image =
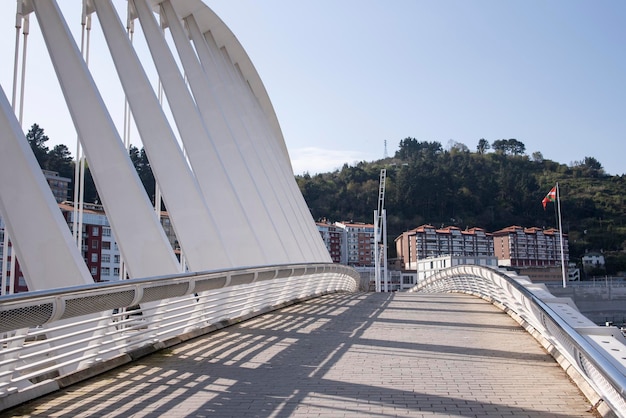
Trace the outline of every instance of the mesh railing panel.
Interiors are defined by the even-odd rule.
[[[244,284],[248,284],[253,282],[255,276],[255,272],[247,272],[241,274],[231,275],[231,279],[230,282],[231,286],[235,286]]]
[[[52,303],[45,303],[39,305],[14,308],[0,311],[0,332],[5,332],[23,328],[33,327],[48,322],[52,316],[54,308]]]
[[[277,272],[276,278],[286,278],[291,276],[292,274],[292,269],[282,269]]]
[[[135,294],[134,290],[127,290],[127,291],[76,298],[68,299],[65,302],[65,309],[63,314],[60,319],[64,319],[94,313],[101,312],[107,310],[110,306],[123,307],[129,306],[133,301]]]
[[[177,283],[173,284],[169,284],[158,286],[146,287],[143,291],[143,296],[141,299],[140,303],[150,302],[164,299],[168,299],[174,297],[179,297],[185,295],[189,287],[187,283]]]
[[[201,292],[205,291],[218,289],[224,287],[227,282],[227,276],[221,276],[219,277],[210,278],[204,279],[197,279],[195,283],[194,292]]]
[[[275,276],[276,272],[273,270],[269,271],[261,271],[257,273],[257,282],[259,281],[263,281],[273,279]]]

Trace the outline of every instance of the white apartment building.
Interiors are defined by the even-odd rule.
[[[413,287],[418,282],[417,273],[412,271],[398,271],[390,270],[388,272],[389,276],[389,280],[391,287],[391,291],[404,291],[409,289]]]
[[[582,263],[585,270],[596,268],[605,268],[605,259],[603,254],[599,252],[587,252],[582,258]]]

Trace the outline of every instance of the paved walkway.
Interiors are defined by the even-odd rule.
[[[9,411],[2,416],[86,417],[91,416],[122,417],[396,417],[591,417],[590,405],[553,359],[508,316],[484,301],[465,295],[423,295],[403,293],[389,294],[360,293],[331,295],[286,308],[197,339],[105,374],[96,380],[80,384]]]

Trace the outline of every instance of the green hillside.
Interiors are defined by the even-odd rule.
[[[626,270],[626,176],[609,176],[604,173],[601,163],[591,156],[570,166],[544,159],[538,151],[527,157],[523,142],[512,139],[495,141],[491,144],[481,138],[474,153],[465,145],[452,142],[445,151],[439,142],[418,141],[412,137],[401,140],[395,157],[371,162],[361,162],[353,166],[345,165],[340,171],[295,177],[314,218],[334,221],[349,220],[373,223],[373,212],[377,207],[380,169],[387,169],[385,205],[387,213],[388,239],[389,243],[404,231],[425,224],[431,224],[438,227],[452,225],[462,228],[480,227],[492,232],[511,225],[547,227],[558,227],[553,203],[544,211],[541,201],[554,185],[559,182],[561,194],[563,229],[569,236],[571,261],[579,261],[585,251],[604,251],[608,270],[591,273],[608,274]],[[34,124],[26,136],[41,167],[58,172],[68,178],[73,178],[74,162],[66,145],[57,145],[51,150],[44,144],[49,140],[42,128]],[[154,199],[155,182],[145,150],[131,147],[129,154],[150,197]],[[94,202],[99,199],[87,166],[86,173],[85,201]],[[395,248],[390,247],[390,256],[394,256]]]
[[[341,170],[311,176],[307,174],[295,177],[315,220],[326,219],[332,221],[349,220],[373,223],[373,212],[377,206],[380,169],[385,168],[387,172],[385,203],[389,238],[390,242],[403,231],[425,224],[440,226],[452,225],[462,228],[481,227],[491,232],[511,225],[547,227],[558,227],[555,206],[551,202],[545,211],[540,202],[557,181],[560,187],[563,229],[569,236],[571,260],[578,261],[585,251],[603,250],[609,264],[607,274],[626,269],[626,185],[626,176],[610,176],[605,174],[600,163],[594,157],[587,157],[571,166],[544,159],[537,152],[531,157],[524,154],[524,144],[514,139],[496,141],[491,145],[482,139],[474,153],[462,144],[455,143],[446,151],[439,142],[422,142],[410,137],[400,141],[400,146],[393,158],[344,166]]]

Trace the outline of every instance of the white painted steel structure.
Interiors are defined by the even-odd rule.
[[[478,266],[464,265],[442,270],[419,283],[410,290],[414,292],[458,292],[471,294],[490,301],[515,319],[545,347],[566,371],[603,415],[612,414],[621,417],[626,417],[626,339],[617,327],[599,327],[579,312],[570,298],[555,298],[544,285],[533,283],[526,277],[507,271]]]
[[[83,2],[86,13],[98,19],[112,59],[185,258],[183,270],[200,271],[254,266],[331,261],[296,183],[277,119],[259,76],[240,44],[220,19],[200,0],[129,0],[129,16],[139,22],[156,69],[171,112],[171,122],[162,109],[154,89],[111,0],[90,0]],[[167,240],[88,67],[55,0],[26,0],[18,2],[18,18],[35,14],[73,122],[130,277],[135,278],[171,275],[182,270]],[[38,290],[92,283],[91,273],[86,269],[33,156],[2,85],[0,93],[0,131],[2,135],[0,158],[0,209],[30,290]],[[167,30],[175,48],[167,42],[163,32]]]

